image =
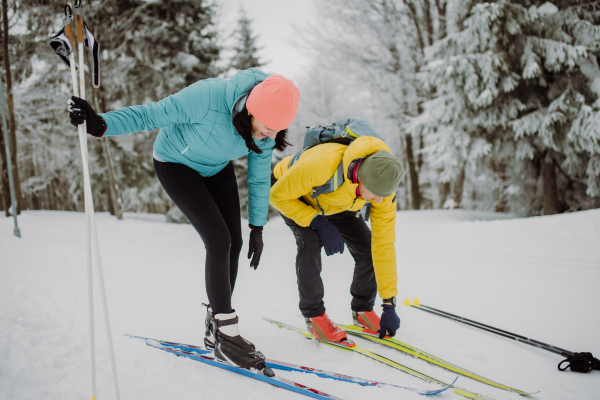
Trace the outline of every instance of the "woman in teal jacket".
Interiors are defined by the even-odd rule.
[[[208,347],[214,348],[216,357],[242,368],[265,369],[264,357],[250,342],[240,336],[237,324],[238,319],[231,305],[231,295],[235,284],[242,241],[238,191],[232,160],[248,155],[248,212],[251,231],[248,258],[252,256],[251,267],[256,269],[263,249],[262,228],[266,224],[269,201],[272,149],[282,150],[289,144],[286,140],[287,128],[296,116],[300,94],[293,82],[279,75],[269,76],[260,70],[251,68],[239,72],[230,79],[208,79],[197,82],[175,94],[147,105],[132,106],[98,115],[86,101],[73,96],[69,102],[71,123],[78,125],[86,121],[88,133],[95,137],[114,136],[161,128],[153,147],[153,158],[156,174],[163,187],[173,201],[189,220],[203,240],[206,250],[205,273],[207,295],[210,303],[207,311],[205,342]]]

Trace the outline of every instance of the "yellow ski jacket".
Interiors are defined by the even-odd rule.
[[[327,143],[318,145],[304,152],[290,169],[289,162],[293,156],[286,157],[276,165],[273,172],[277,182],[272,186],[270,194],[270,204],[284,215],[303,227],[308,227],[321,208],[327,216],[347,211],[358,211],[367,203],[361,196],[357,197],[356,192],[357,185],[347,178],[349,165],[353,160],[364,158],[381,150],[391,151],[383,141],[375,137],[363,136],[353,141],[349,146],[336,143]],[[385,299],[397,296],[397,275],[395,245],[395,228],[396,212],[395,195],[383,199],[379,204],[371,201],[372,258],[380,297]],[[320,195],[315,199],[311,198],[312,188],[327,183],[343,160],[344,182],[336,191]]]

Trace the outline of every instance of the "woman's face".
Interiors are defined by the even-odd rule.
[[[257,120],[257,119],[253,117],[251,118],[252,128],[252,134],[254,138],[258,140],[262,140],[268,137],[274,140],[278,132],[277,130],[271,129],[267,127]]]

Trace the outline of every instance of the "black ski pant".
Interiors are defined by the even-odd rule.
[[[351,306],[352,311],[369,311],[373,310],[377,289],[371,250],[371,232],[364,220],[357,212],[347,211],[324,217],[337,228],[355,261],[353,280],[350,289],[352,297]],[[322,244],[316,231],[308,227],[301,227],[289,218],[282,216],[284,220],[295,236],[298,251],[296,259],[296,272],[300,298],[299,307],[304,317],[309,318],[318,316],[326,312],[323,300],[324,294],[324,287],[320,274],[322,269],[321,256],[321,250]]]
[[[206,251],[205,270],[205,279],[207,295],[213,312],[218,313],[228,313],[232,311],[231,298],[237,276],[239,256],[242,246],[240,206],[236,176],[231,162],[221,171],[212,177],[203,177],[198,172],[183,164],[154,161],[154,165],[157,176],[164,189],[172,200],[188,219],[201,237],[204,243]]]

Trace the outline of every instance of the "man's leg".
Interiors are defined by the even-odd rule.
[[[311,228],[305,227],[301,227],[292,220],[282,215],[285,222],[291,229],[295,237],[297,246],[296,270],[300,301],[299,306],[302,313],[305,318],[312,318],[322,315],[325,311],[323,299],[324,293],[323,283],[320,275],[321,271],[321,242],[317,233]]]
[[[357,217],[357,213],[347,211],[335,215],[327,216],[327,218],[338,230],[355,261],[353,281],[350,289],[352,296],[351,309],[356,312],[365,311],[372,311],[377,293],[377,285],[373,265],[371,247],[371,232],[367,225],[361,216]]]

